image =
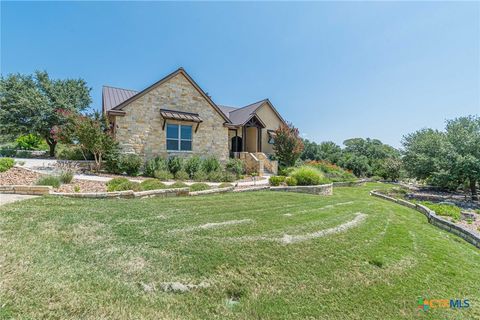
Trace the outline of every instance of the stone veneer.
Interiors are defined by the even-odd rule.
[[[221,161],[226,161],[229,155],[228,144],[228,129],[224,126],[225,120],[188,80],[183,74],[179,73],[167,81],[158,85],[147,93],[125,106],[122,110],[126,112],[126,116],[115,116],[115,137],[124,152],[137,154],[146,159],[161,156],[165,157],[171,155],[189,156],[195,154],[203,156],[212,155],[216,157]],[[163,119],[160,114],[160,109],[167,109],[185,112],[198,113],[203,122],[199,124],[199,130],[195,133],[196,123],[167,120],[167,123],[185,124],[193,126],[192,135],[192,151],[166,152],[166,128],[162,131]]]

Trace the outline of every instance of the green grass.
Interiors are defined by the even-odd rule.
[[[480,319],[480,283],[479,279],[480,251],[459,238],[429,224],[423,215],[413,210],[368,195],[369,190],[389,186],[369,183],[366,187],[334,189],[334,196],[326,197],[303,194],[274,192],[232,193],[200,197],[98,200],[45,197],[0,207],[0,318],[35,319],[298,319]],[[281,237],[285,234],[298,235],[334,227],[352,220],[358,211],[368,215],[363,222],[347,231],[289,245],[268,241],[238,241],[246,237]],[[425,312],[416,310],[418,296],[433,299],[469,299],[471,307],[463,310],[435,309]],[[211,287],[194,289],[184,293],[162,292],[161,283],[174,281],[195,284],[206,281]],[[239,219],[248,222],[209,229],[191,227]]]

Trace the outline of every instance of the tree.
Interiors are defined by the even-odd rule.
[[[54,156],[57,142],[52,131],[54,127],[63,125],[66,120],[61,110],[77,113],[86,109],[91,102],[90,90],[83,79],[51,80],[46,72],[37,71],[34,75],[13,74],[0,78],[0,134],[7,135],[37,134],[45,139],[50,149],[50,156]]]
[[[477,183],[480,179],[480,118],[475,116],[468,116],[446,121],[446,132],[430,129],[423,129],[408,135],[404,137],[403,144],[405,149],[404,164],[407,171],[411,176],[428,181],[430,183],[446,188],[455,189],[465,184],[468,185],[471,193],[472,199],[477,200]]]
[[[278,158],[281,165],[286,166],[293,166],[300,156],[304,148],[304,145],[299,135],[299,130],[290,123],[286,124],[282,124],[275,132],[276,136],[274,142],[273,148]]]
[[[400,178],[401,174],[402,167],[402,163],[401,159],[397,158],[387,158],[382,162],[381,167],[379,170],[380,176],[386,180],[395,181],[396,181]]]
[[[108,121],[97,112],[90,115],[84,116],[85,115],[72,114],[67,116],[69,121],[61,128],[54,128],[56,133],[55,138],[69,143],[75,142],[80,147],[85,158],[87,153],[93,154],[97,171],[100,169],[102,162],[106,155],[116,150],[117,144],[110,134]]]

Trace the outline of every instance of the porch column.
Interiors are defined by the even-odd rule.
[[[243,126],[242,129],[242,152],[245,152],[246,150],[246,131],[247,131],[245,126]]]
[[[262,152],[262,128],[258,127],[257,128],[257,152]]]

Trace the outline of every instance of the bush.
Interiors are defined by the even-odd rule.
[[[120,159],[121,157],[119,149],[115,147],[111,148],[113,149],[107,150],[109,151],[105,154],[104,161],[104,168],[108,173],[119,174],[123,173],[123,171],[121,167],[120,166]]]
[[[107,191],[109,187],[114,188],[118,185],[125,183],[129,181],[128,179],[123,177],[118,177],[120,178],[114,178],[106,182],[107,189]]]
[[[344,169],[338,166],[327,161],[309,161],[304,164],[314,167],[324,173],[324,176],[330,180],[330,181],[337,182],[355,181],[356,179],[355,175],[350,171]]]
[[[434,211],[439,215],[452,217],[455,220],[460,220],[461,216],[461,209],[458,207],[454,205],[448,204],[440,204],[442,203],[437,204],[429,202],[423,202],[421,203]]]
[[[288,176],[297,168],[293,167],[280,167],[278,171],[278,174],[284,176]]]
[[[55,188],[59,188],[61,184],[59,177],[51,175],[47,175],[49,176],[43,176],[38,179],[36,183],[36,185],[49,186],[51,186]]]
[[[298,185],[317,185],[327,183],[330,181],[324,177],[322,173],[318,170],[312,167],[308,166],[303,166],[294,170],[291,174],[291,176],[295,178],[297,181]]]
[[[56,149],[56,157],[57,159],[66,160],[85,160],[85,158],[80,147],[76,145],[67,145],[59,144],[57,148]],[[85,155],[88,161],[93,159],[93,154],[92,156],[89,152]]]
[[[169,158],[168,159],[167,163],[168,167],[168,169],[174,176],[178,171],[182,170],[183,164],[183,159],[177,156],[173,156]]]
[[[61,171],[59,175],[59,180],[62,182],[60,183],[68,184],[72,182],[74,175],[72,171]]]
[[[238,177],[243,174],[245,173],[245,169],[244,162],[239,159],[229,159],[225,166],[226,170],[230,172],[235,174]]]
[[[199,170],[194,174],[193,179],[195,181],[206,181],[208,180],[208,176],[207,173],[202,170]]]
[[[203,160],[202,167],[202,168],[205,172],[209,174],[209,173],[217,171],[220,169],[220,164],[218,160],[213,156],[211,156]]]
[[[293,177],[286,177],[285,182],[287,185],[288,186],[294,186],[298,185],[297,179]]]
[[[229,183],[224,183],[226,182],[222,183],[217,187],[220,188],[224,188],[233,187],[233,185]]]
[[[210,186],[208,184],[204,183],[195,183],[189,186],[191,192],[192,191],[201,191],[210,189]]]
[[[7,147],[4,147],[0,148],[0,157],[15,157],[16,155],[16,150],[12,148]]]
[[[166,187],[169,188],[184,188],[189,186],[183,182],[179,181],[178,181]]]
[[[278,186],[282,183],[285,182],[285,176],[272,176],[271,178],[270,176],[269,182],[271,186]]]
[[[39,136],[32,134],[27,134],[29,135],[24,135],[19,137],[15,140],[17,148],[23,150],[35,150],[39,148],[42,142],[42,140]]]
[[[223,176],[222,172],[217,170],[218,171],[213,171],[208,173],[208,181],[215,182],[223,182]]]
[[[131,176],[137,176],[139,173],[140,168],[142,164],[142,160],[138,155],[134,154],[125,154],[120,157],[120,169],[128,175]]]
[[[150,177],[154,177],[154,174],[156,170],[168,170],[167,161],[167,160],[160,157],[156,157],[156,158],[148,160],[145,165],[144,174],[145,175]]]
[[[379,176],[374,176],[370,177],[370,180],[375,181],[379,181],[383,180],[383,178]]]
[[[129,190],[138,191],[140,190],[140,185],[139,183],[130,181],[126,178],[121,177],[123,178],[115,178],[111,180],[106,183],[108,192],[117,191],[125,191]]]
[[[188,180],[189,178],[189,174],[185,171],[183,170],[179,170],[181,171],[177,171],[175,175],[175,179],[180,180]]]
[[[162,189],[166,188],[165,184],[160,181],[161,180],[155,179],[148,179],[141,182],[140,185],[141,190],[145,191],[149,190],[153,190]]]
[[[164,181],[173,179],[173,175],[167,170],[161,169],[159,170],[155,170],[154,175],[154,177],[160,180]]]
[[[222,171],[223,176],[221,180],[223,182],[234,182],[236,180],[237,176],[233,173],[228,171],[224,171],[223,173]]]
[[[15,162],[12,158],[0,158],[0,172],[4,172],[10,169],[14,166]]]
[[[185,161],[184,166],[184,170],[188,173],[189,177],[193,179],[195,174],[195,173],[199,171],[202,165],[202,161],[200,157],[196,156],[193,156],[191,157]]]

